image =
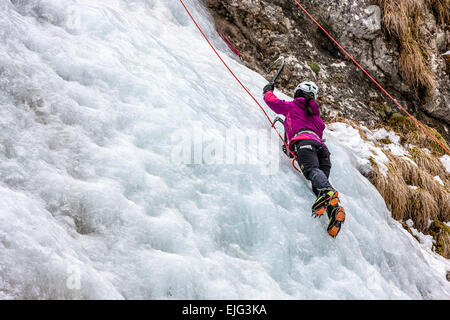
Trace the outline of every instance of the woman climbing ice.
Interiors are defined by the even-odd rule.
[[[313,215],[317,217],[322,216],[326,211],[329,218],[328,233],[333,237],[337,236],[345,219],[345,213],[343,209],[339,204],[338,192],[332,186],[329,181],[329,177],[331,168],[330,153],[322,138],[325,125],[320,116],[319,108],[316,101],[318,93],[318,88],[316,84],[312,82],[306,81],[299,84],[295,90],[293,101],[285,101],[277,98],[273,92],[274,88],[274,84],[270,83],[264,87],[263,91],[265,103],[275,112],[285,116],[284,125],[289,149],[296,155],[300,168],[307,179],[311,182],[313,191],[317,197],[312,209]]]

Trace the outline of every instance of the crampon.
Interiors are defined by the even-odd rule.
[[[316,217],[321,217],[327,210],[329,206],[333,207],[337,206],[339,202],[338,193],[337,191],[331,190],[326,190],[328,191],[321,193],[312,208],[312,216]]]

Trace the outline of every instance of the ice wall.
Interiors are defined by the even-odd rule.
[[[292,170],[289,162],[279,150],[267,147],[260,160],[270,159],[276,171],[265,175],[261,165],[243,162],[248,152],[237,152],[242,161],[207,161],[203,154],[188,156],[192,163],[181,162],[176,152],[180,142],[196,146],[223,145],[231,130],[240,129],[269,137],[271,132],[265,117],[213,54],[177,0],[108,0],[86,1],[53,0],[3,1],[0,7],[0,298],[79,299],[419,299],[450,298],[450,288],[444,273],[450,269],[448,261],[424,248],[392,219],[377,191],[355,168],[352,151],[342,146],[330,131],[326,132],[333,162],[331,181],[339,191],[348,214],[347,221],[336,240],[326,234],[327,221],[311,219],[310,210],[314,197],[307,182]],[[237,62],[215,32],[212,22],[198,1],[184,1],[232,68],[260,102],[264,78]]]

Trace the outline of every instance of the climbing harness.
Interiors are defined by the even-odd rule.
[[[326,142],[326,139],[321,139],[317,133],[311,130],[306,129],[302,129],[294,135],[291,139],[292,140],[298,136],[302,134],[309,133],[307,134],[311,134],[313,135],[321,141],[324,142]]]

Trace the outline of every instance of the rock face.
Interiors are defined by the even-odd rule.
[[[387,117],[394,111],[401,112],[389,98],[382,93],[369,79],[312,21],[293,0],[203,0],[211,12],[218,26],[229,38],[242,54],[242,60],[246,65],[264,75],[268,65],[280,55],[284,55],[286,59],[286,68],[276,87],[288,94],[293,95],[293,90],[300,81],[307,80],[315,81],[320,87],[322,114],[328,119],[339,116],[358,121],[368,125],[374,125]],[[399,68],[399,44],[383,32],[380,8],[371,0],[304,0],[299,2],[386,90],[410,112],[420,120],[437,129],[449,140],[450,134],[450,80],[448,70],[448,62],[442,54],[449,50],[450,38],[449,26],[444,30],[438,25],[431,9],[423,26],[427,39],[430,65],[436,81],[436,87],[431,95],[426,95],[402,78]]]

